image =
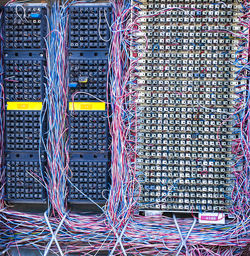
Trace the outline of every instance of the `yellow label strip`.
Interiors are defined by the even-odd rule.
[[[41,111],[42,107],[42,102],[7,102],[7,110],[26,110],[26,111],[30,110],[34,110]]]
[[[69,102],[69,110],[72,111],[105,111],[106,108],[105,103],[106,102]]]

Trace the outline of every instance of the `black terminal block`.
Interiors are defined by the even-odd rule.
[[[70,113],[70,151],[104,151],[108,151],[108,139],[109,135],[108,130],[108,126],[107,113],[104,111],[75,111]]]
[[[23,157],[18,160],[17,159],[13,160],[6,160],[6,192],[7,200],[12,202],[16,202],[29,203],[40,201],[44,201],[45,197],[45,192],[43,187],[41,184],[41,180],[43,176],[44,166],[44,162],[39,163],[39,160],[32,160],[34,161],[24,159],[27,157]]]
[[[107,101],[106,93],[108,64],[108,53],[110,41],[111,8],[110,4],[80,4],[69,7],[69,89],[68,100],[71,102],[92,102]],[[69,110],[69,128],[70,176],[68,201],[72,204],[91,203],[89,199],[93,200],[98,203],[105,202],[108,194],[110,179],[109,173],[110,155],[108,152],[109,135],[107,111],[87,110]]]
[[[102,5],[89,6],[91,5],[71,6],[69,12],[69,45],[71,49],[108,49],[110,36],[110,31],[109,27],[111,22],[111,6],[107,4],[100,4]]]
[[[104,202],[107,197],[108,189],[108,162],[106,161],[74,161],[72,160],[70,163],[70,167],[71,175],[70,180],[72,184],[70,185],[69,198],[69,202],[76,203],[77,200],[80,200],[80,202],[86,201],[90,198],[96,202]],[[79,190],[82,192],[80,194]]]
[[[46,17],[47,11],[46,6],[28,6],[14,5],[12,6],[8,6],[4,8],[4,38],[5,36],[4,46],[5,50],[18,50],[31,49],[35,50],[38,49],[45,48],[44,38],[47,32],[47,24]]]
[[[71,59],[69,63],[70,74],[69,93],[70,100],[79,101],[92,100],[93,102],[97,98],[105,101],[106,97],[107,78],[108,60],[106,59],[87,59],[83,58],[81,59]],[[74,98],[71,96],[75,94]]]
[[[28,59],[6,59],[5,62],[4,85],[5,89],[5,95],[6,101],[42,101],[44,97],[44,85],[46,81],[44,75],[44,67],[45,61],[41,60],[36,60],[26,58]]]
[[[5,134],[6,138],[6,145],[5,147],[7,151],[22,151],[33,150],[38,152],[40,145],[41,132],[40,129],[40,121],[41,111],[16,111],[6,110],[6,130]]]

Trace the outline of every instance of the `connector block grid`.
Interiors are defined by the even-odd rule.
[[[25,150],[36,151],[38,152],[40,145],[40,119],[41,111],[11,111],[7,110],[6,113],[6,151],[21,151]]]
[[[97,49],[104,50],[109,48],[110,31],[109,27],[111,19],[111,9],[110,5],[101,5],[97,6],[85,5],[86,6],[80,5],[82,6],[74,6],[70,7],[69,16],[69,45],[71,49]]]
[[[46,81],[44,75],[44,70],[45,60],[37,60],[31,59],[25,58],[27,59],[5,59],[5,74],[4,72],[5,80],[4,78],[5,95],[6,101],[42,101],[44,97],[44,84]]]
[[[35,200],[35,201],[40,200],[42,201],[45,197],[44,189],[40,182],[42,177],[40,169],[40,165],[39,161],[24,161],[22,160],[18,161],[6,160],[6,190],[7,200],[14,201],[23,201],[27,202]]]
[[[8,6],[4,8],[4,33],[5,37],[4,46],[5,50],[32,50],[30,49],[36,50],[40,48],[45,48],[45,43],[44,38],[47,32],[47,23],[46,18],[47,10],[45,6],[26,6],[17,5],[13,6]]]
[[[104,151],[102,152],[108,151],[108,126],[107,113],[104,111],[71,111],[70,116],[70,151],[90,151],[99,152]]]
[[[102,161],[104,162],[98,161],[70,161],[70,169],[72,177],[71,176],[71,181],[75,186],[70,185],[69,201],[72,202],[79,200],[87,200],[87,196],[96,202],[104,201],[107,196],[108,182],[107,178],[108,176],[108,162]],[[79,190],[83,192],[83,194],[80,193]]]

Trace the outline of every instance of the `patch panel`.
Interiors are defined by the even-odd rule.
[[[79,59],[70,59],[69,64],[70,77],[69,88],[69,96],[71,101],[74,94],[74,101],[84,101],[89,100],[96,101],[96,98],[100,99],[105,101],[106,97],[107,75],[108,63],[108,59],[93,59],[83,58]]]
[[[109,28],[111,20],[111,9],[110,5],[104,4],[100,4],[96,5],[87,5],[71,6],[69,12],[69,45],[71,49],[80,49],[84,50],[97,49],[101,50],[108,49],[109,45],[110,34],[110,30]]]
[[[73,186],[69,184],[70,190],[68,199],[70,203],[84,203],[88,201],[86,196],[82,195],[79,190],[96,202],[104,202],[107,196],[109,173],[108,140],[109,138],[107,112],[106,111],[106,95],[108,60],[108,54],[110,34],[111,12],[111,6],[108,4],[80,4],[69,7],[69,92],[68,96],[69,104],[69,139],[70,161],[71,180]]]
[[[44,86],[46,82],[44,69],[45,63],[45,43],[44,38],[47,33],[47,19],[46,21],[47,10],[46,5],[20,5],[18,4],[4,7],[3,19],[4,53],[4,88],[6,104],[5,143],[6,167],[6,190],[7,200],[13,202],[31,203],[44,201],[45,196],[44,189],[39,180],[41,177],[45,167],[44,158],[44,150],[41,143],[41,138],[44,134],[44,130],[46,126],[46,117],[42,111],[42,103],[44,99]],[[42,159],[39,162],[39,154]]]
[[[41,136],[40,125],[40,119],[41,111],[18,111],[6,110],[6,150],[9,151],[38,151],[40,147],[40,140]]]
[[[5,59],[5,70],[4,77],[5,97],[7,101],[42,101],[44,97],[44,83],[46,82],[44,76],[44,64],[45,64],[44,60],[30,59],[11,59]]]
[[[41,162],[41,168],[40,165],[39,160],[24,160],[25,156],[21,159],[10,160],[6,159],[6,190],[7,200],[13,202],[31,203],[39,201],[44,201],[45,197],[44,189],[40,182],[42,178],[42,173],[40,173],[44,171],[44,164],[45,163]]]
[[[141,15],[148,13],[152,15],[141,19],[140,24],[141,35],[147,35],[147,49],[145,39],[139,39],[141,52],[139,54],[140,59],[137,67],[138,71],[138,127],[137,167],[141,172],[140,179],[142,191],[140,199],[140,210],[157,210],[175,212],[226,212],[231,202],[229,198],[232,181],[232,167],[234,163],[232,152],[233,141],[237,138],[234,132],[232,117],[234,101],[234,86],[240,85],[241,81],[235,81],[233,62],[236,48],[234,39],[226,31],[236,31],[240,29],[235,22],[238,15],[239,5],[236,1],[229,1],[219,4],[215,1],[174,1],[161,1],[143,0]],[[153,16],[157,9],[172,9],[161,14]]]
[[[4,37],[5,35],[4,46],[5,50],[35,50],[45,48],[44,38],[47,32],[47,23],[46,18],[47,10],[45,5],[41,6],[28,6],[14,5],[12,6],[8,6],[4,8]]]
[[[108,151],[108,126],[107,113],[104,111],[72,111],[70,114],[70,151],[88,151],[103,152]]]
[[[90,198],[96,202],[104,202],[107,197],[108,189],[108,161],[98,161],[94,160],[84,161],[83,160],[79,161],[72,160],[70,163],[70,168],[71,176],[70,180],[73,185],[70,185],[69,200],[71,203],[79,201],[80,202],[87,201],[87,197]],[[79,190],[83,192],[85,194],[80,194]]]

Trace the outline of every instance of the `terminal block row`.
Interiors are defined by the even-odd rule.
[[[107,113],[104,111],[71,111],[70,116],[70,151],[92,151],[97,152],[104,151],[108,151],[108,137],[109,135],[108,130],[108,126]]]
[[[71,109],[69,109],[69,139],[70,161],[70,184],[69,199],[70,203],[89,202],[89,199],[99,202],[105,201],[108,193],[109,173],[109,164],[108,143],[109,139],[107,111],[105,105],[107,98],[106,94],[108,65],[108,52],[110,40],[111,10],[111,5],[107,4],[87,4],[83,5],[74,5],[69,8],[69,79],[69,101],[77,104]],[[97,107],[102,101],[103,105],[100,109]],[[81,104],[85,106],[79,108]],[[106,158],[102,158],[105,154]]]
[[[42,103],[44,99],[44,88],[46,81],[44,68],[46,64],[45,55],[45,39],[47,32],[47,9],[46,5],[32,5],[13,4],[3,8],[3,29],[4,51],[4,86],[6,105],[5,143],[6,167],[6,197],[8,201],[26,203],[42,202],[45,198],[45,193],[43,185],[42,187],[45,167],[45,159],[42,138],[44,138],[46,123],[46,117],[42,110]]]
[[[44,174],[44,162],[38,160],[25,160],[25,156],[19,159],[11,160],[6,160],[6,190],[7,200],[14,202],[22,202],[30,203],[39,201],[42,202],[45,198],[45,192],[41,182],[42,182]]]
[[[96,101],[96,99],[106,100],[107,75],[108,63],[107,59],[89,59],[83,58],[81,59],[71,59],[69,63],[70,74],[69,93],[70,98],[75,101],[83,101],[87,100]]]
[[[5,59],[4,77],[5,97],[7,101],[42,101],[44,97],[44,85],[46,81],[45,79],[44,72],[45,61],[43,60],[31,59],[28,58],[24,59]]]
[[[81,5],[82,6],[74,6],[70,7],[69,16],[69,44],[70,48],[75,49],[108,49],[109,45],[110,33],[110,27],[109,29],[111,18],[111,9],[110,5],[94,5],[90,6],[86,5],[85,6]]]
[[[108,189],[108,161],[98,161],[94,160],[84,161],[78,161],[72,160],[70,163],[70,171],[71,175],[70,179],[71,183],[70,185],[69,200],[72,203],[87,201],[90,199],[94,200],[96,202],[104,202],[107,197]]]
[[[4,46],[6,50],[35,50],[40,49],[45,47],[44,37],[46,36],[47,30],[47,24],[46,17],[47,11],[46,6],[32,6],[14,5],[12,6],[8,6],[4,8],[4,34],[5,38],[4,42]]]

